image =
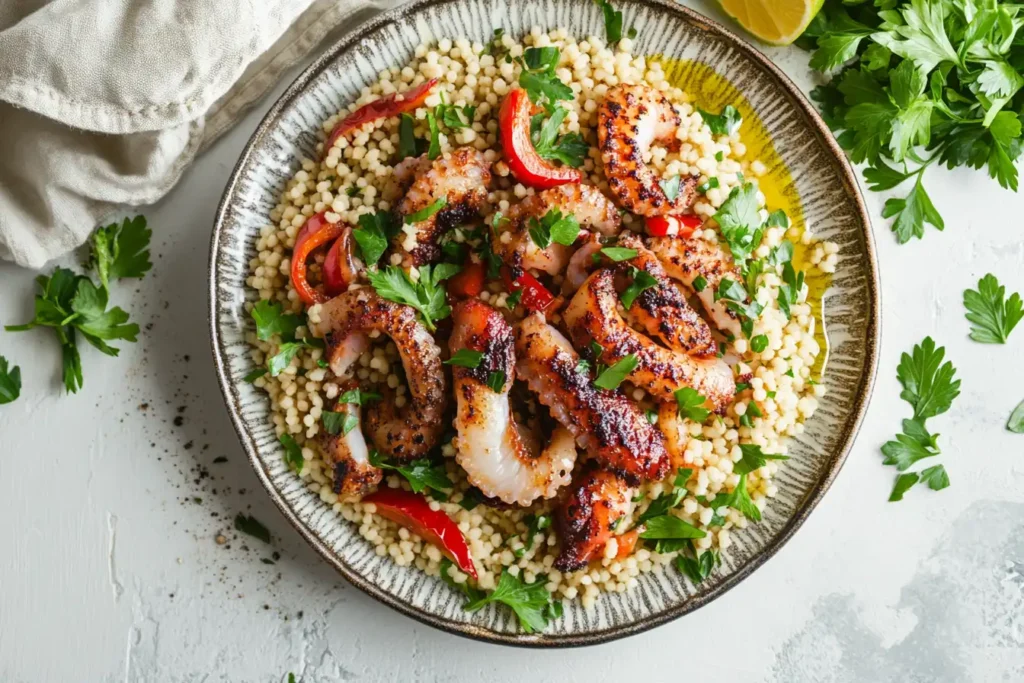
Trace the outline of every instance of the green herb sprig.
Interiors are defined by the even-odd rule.
[[[950,167],[984,168],[1002,187],[1017,191],[1018,173],[1015,164],[1021,151],[1024,76],[1020,73],[1024,51],[1018,32],[1021,25],[1018,6],[996,0],[980,5],[963,6],[948,0],[885,0],[874,3],[828,0],[801,40],[805,47],[814,49],[810,66],[831,75],[831,81],[811,92],[826,120],[853,161],[866,164],[864,175],[872,191],[888,191],[909,185],[903,196],[887,199],[882,216],[893,219],[892,229],[899,244],[924,236],[926,223],[942,231],[946,225],[925,189],[923,180],[926,169],[937,163]]]
[[[918,482],[923,482],[936,491],[946,488],[950,482],[943,465],[937,465],[918,472],[905,472],[918,461],[941,454],[937,444],[938,435],[933,435],[927,430],[926,421],[947,411],[960,392],[960,380],[955,379],[955,368],[949,360],[943,363],[945,352],[944,347],[937,347],[931,337],[926,337],[919,345],[915,345],[911,354],[904,353],[897,369],[897,377],[904,388],[900,397],[912,406],[914,413],[912,419],[904,419],[902,432],[881,447],[885,464],[894,466],[902,474],[897,477],[889,500],[893,502],[902,500],[904,494]]]
[[[140,329],[138,325],[129,321],[129,314],[117,306],[109,307],[110,283],[127,278],[142,278],[151,268],[149,245],[152,234],[143,215],[97,229],[90,240],[90,255],[87,262],[89,268],[95,272],[100,282],[98,287],[90,277],[59,267],[49,275],[35,278],[40,292],[35,296],[35,316],[30,322],[20,325],[5,326],[7,331],[25,331],[39,327],[48,327],[54,330],[62,350],[63,381],[67,392],[76,393],[83,385],[82,361],[77,342],[79,335],[104,354],[117,357],[120,349],[109,343],[115,341],[136,342]]]

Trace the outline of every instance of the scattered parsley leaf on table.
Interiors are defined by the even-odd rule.
[[[938,435],[931,435],[926,426],[926,420],[946,412],[959,394],[960,380],[955,379],[955,369],[950,361],[943,363],[945,348],[937,347],[929,336],[914,347],[911,354],[904,353],[897,369],[897,377],[904,389],[900,396],[914,408],[914,418],[903,420],[903,432],[882,446],[883,464],[895,466],[902,474],[897,476],[889,502],[901,501],[904,494],[918,482],[924,482],[933,490],[937,491],[949,486],[949,479],[943,465],[932,466],[919,472],[905,472],[921,459],[938,456],[941,452],[937,443]]]
[[[1024,434],[1024,400],[1014,409],[1007,423],[1007,429],[1012,432],[1020,434]]]
[[[21,384],[20,367],[16,366],[10,366],[8,360],[4,357],[0,355],[0,405],[10,403],[17,399],[20,396]]]
[[[254,537],[268,544],[271,542],[271,534],[267,528],[253,516],[248,516],[242,513],[238,513],[234,521],[234,528],[241,532]]]
[[[946,350],[942,347],[936,348],[935,342],[927,336],[920,345],[915,345],[912,354],[904,353],[897,368],[897,376],[904,389],[900,396],[913,406],[915,418],[927,419],[946,412],[955,398],[959,395],[960,380],[955,380],[955,369],[951,362],[942,363]]]
[[[1008,299],[1005,298],[1006,288],[1000,284],[994,275],[988,273],[978,283],[978,290],[965,289],[963,296],[963,302],[967,311],[966,318],[972,323],[970,337],[975,341],[982,343],[994,343],[1005,344],[1009,335],[1024,316],[1024,305],[1019,294],[1014,292]]]

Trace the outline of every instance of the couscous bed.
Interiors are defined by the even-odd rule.
[[[634,54],[628,36],[613,43],[536,29],[519,39],[497,32],[488,44],[446,39],[418,47],[410,63],[384,71],[347,109],[323,122],[316,159],[303,159],[261,233],[251,267],[253,383],[267,393],[287,461],[297,475],[384,556],[442,578],[467,594],[467,609],[501,598],[497,586],[528,586],[533,605],[511,605],[526,630],[539,629],[560,613],[561,599],[593,604],[602,592],[629,591],[644,571],[680,571],[697,583],[709,575],[738,530],[758,521],[778,491],[772,479],[786,458],[788,437],[801,433],[825,391],[814,373],[822,352],[805,279],[835,272],[838,248],[790,222],[757,188],[766,164],[748,157],[734,107],[711,113],[668,79],[658,59]]]

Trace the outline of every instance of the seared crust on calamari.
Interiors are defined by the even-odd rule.
[[[351,415],[355,418],[357,426],[346,434],[342,432],[334,435],[324,431],[321,436],[321,449],[332,467],[333,479],[332,491],[344,498],[358,498],[376,488],[382,478],[382,470],[369,464],[369,451],[361,427],[361,409],[360,405],[337,402],[330,410]],[[356,388],[355,382],[342,389]]]
[[[470,482],[486,496],[500,499],[506,503],[528,506],[538,498],[552,498],[562,486],[569,483],[576,458],[576,444],[571,434],[563,428],[556,429],[547,447],[538,455],[531,453],[512,416],[508,395],[515,377],[514,341],[512,328],[498,311],[478,299],[467,299],[457,304],[452,314],[454,326],[449,345],[452,354],[465,349],[482,353],[483,357],[475,368],[452,365],[453,381],[457,400],[456,429],[456,460],[465,471]],[[504,378],[498,391],[488,385],[493,372]]]
[[[491,180],[490,166],[482,153],[470,147],[462,147],[433,161],[428,170],[417,176],[398,205],[397,211],[403,222],[403,227],[392,241],[393,250],[402,256],[402,268],[419,266],[439,260],[441,254],[438,238],[446,231],[484,212]],[[444,206],[428,217],[411,225],[405,225],[408,217],[429,207],[442,197],[446,200]],[[420,171],[425,165],[421,162],[411,163],[403,169],[403,175]],[[412,229],[414,243],[408,249],[406,229]]]
[[[493,241],[495,251],[507,264],[527,269],[536,269],[553,275],[564,271],[570,256],[570,247],[553,241],[548,247],[541,249],[534,242],[529,231],[532,219],[540,220],[551,210],[558,210],[564,215],[573,215],[580,225],[605,235],[616,235],[621,228],[621,220],[615,205],[594,186],[577,184],[565,184],[531,195],[511,207],[504,216],[509,222],[506,239],[500,231]],[[495,226],[496,232],[502,226]]]
[[[542,315],[534,313],[519,323],[516,334],[517,369],[553,417],[572,432],[581,446],[595,459],[632,482],[647,479],[661,479],[667,473],[669,464],[662,437],[633,402],[618,393],[596,387],[588,370],[579,366],[579,357],[562,334],[546,323]]]
[[[707,399],[711,408],[717,411],[727,405],[735,393],[735,383],[731,369],[725,361],[716,357],[700,358],[661,347],[649,338],[629,327],[617,310],[619,298],[613,283],[613,272],[609,269],[601,269],[591,275],[573,298],[563,314],[574,343],[582,349],[595,342],[603,348],[599,360],[610,367],[632,353],[637,359],[637,366],[626,378],[659,400],[673,400],[675,392],[684,387],[691,387]]]
[[[617,264],[621,272],[631,266],[652,276],[659,284],[641,292],[626,313],[627,320],[650,336],[658,338],[669,349],[695,356],[707,357],[715,355],[718,349],[709,325],[690,305],[671,279],[654,253],[647,249],[640,238],[631,233],[625,233],[618,239],[618,246],[637,250],[638,256],[628,261]]]
[[[695,292],[712,321],[719,329],[738,338],[742,338],[742,331],[736,314],[728,309],[725,300],[714,301],[714,294],[723,279],[728,278],[736,282],[742,282],[742,278],[731,257],[720,244],[714,244],[702,238],[667,237],[647,237],[646,244],[662,264],[667,274]],[[704,289],[697,293],[692,284],[699,275],[707,281]]]
[[[678,193],[671,199],[660,185],[660,178],[642,159],[654,140],[662,142],[670,149],[678,149],[679,143],[676,133],[681,124],[681,118],[664,94],[649,85],[621,84],[610,88],[599,111],[598,122],[598,139],[609,187],[621,205],[636,214],[644,216],[658,216],[683,213],[694,201],[698,177],[681,178]]]
[[[368,287],[344,293],[322,305],[320,311],[321,323],[312,326],[326,340],[326,358],[334,375],[341,377],[369,346],[368,332],[376,330],[390,337],[396,345],[402,360],[411,396],[402,408],[395,407],[394,395],[385,395],[383,400],[370,404],[365,411],[364,427],[376,449],[396,459],[405,461],[423,457],[437,444],[444,429],[444,416],[447,398],[439,348],[431,335],[418,319],[413,308],[385,300]]]
[[[630,489],[626,481],[612,472],[599,468],[591,460],[580,470],[556,512],[556,525],[560,542],[560,551],[553,566],[560,571],[567,572],[581,569],[590,561],[599,557],[613,533],[617,520],[631,512]]]

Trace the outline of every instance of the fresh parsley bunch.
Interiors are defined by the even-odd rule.
[[[872,191],[887,191],[912,182],[904,196],[887,199],[882,215],[894,219],[892,229],[899,243],[923,237],[927,223],[942,231],[944,223],[922,183],[924,171],[936,162],[950,167],[984,168],[1002,187],[1017,191],[1018,175],[1015,163],[1021,153],[1024,41],[1018,33],[1024,21],[1019,5],[993,0],[972,1],[960,0],[829,0],[801,39],[805,47],[814,48],[810,66],[832,75],[830,82],[812,91],[825,119],[854,163],[866,163],[865,178]]]
[[[142,215],[138,217],[97,229],[90,241],[91,251],[87,267],[95,272],[100,282],[98,287],[89,276],[78,274],[69,269],[57,267],[50,276],[39,276],[36,280],[40,292],[35,296],[35,316],[29,323],[4,327],[8,331],[25,331],[38,327],[48,327],[53,329],[61,345],[63,364],[63,382],[68,392],[75,393],[83,386],[82,364],[78,346],[79,335],[106,355],[117,356],[120,349],[110,343],[116,341],[136,342],[140,326],[129,321],[129,314],[119,307],[109,307],[110,283],[125,278],[141,278],[152,268],[149,249],[151,234]]]

